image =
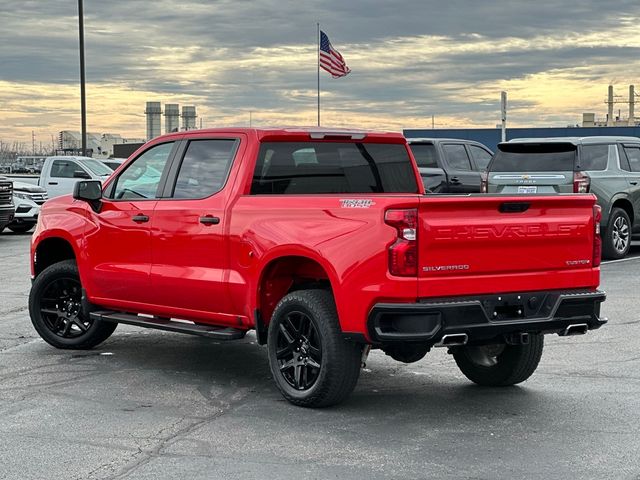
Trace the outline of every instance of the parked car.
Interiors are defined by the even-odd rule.
[[[73,156],[52,156],[45,159],[40,176],[14,175],[8,175],[9,178],[27,183],[38,185],[46,189],[49,198],[53,198],[59,196],[73,193],[74,185],[80,180],[90,179],[102,181],[109,177],[113,170],[100,161],[89,157]]]
[[[602,207],[601,233],[603,240],[603,253],[605,258],[616,259],[625,257],[630,250],[632,235],[640,235],[640,137],[619,137],[595,136],[591,137],[565,137],[538,139],[519,139],[499,144],[497,152],[488,169],[485,190],[489,193],[516,194],[585,193],[590,192],[596,195],[598,204]]]
[[[409,138],[408,142],[415,159],[427,193],[479,193],[481,186],[481,172],[485,170],[493,154],[491,150],[481,143],[469,140],[457,139],[429,138]]]
[[[175,133],[153,139],[106,182],[79,181],[73,194],[46,201],[31,242],[32,287],[28,304],[33,325],[45,341],[58,348],[88,349],[106,340],[120,323],[205,336],[216,340],[235,340],[255,328],[258,344],[267,344],[268,360],[276,385],[286,399],[297,405],[313,407],[332,405],[345,399],[353,389],[370,348],[380,348],[394,359],[408,363],[422,359],[433,346],[448,347],[463,374],[480,385],[510,385],[522,382],[534,372],[542,355],[544,334],[580,335],[607,322],[598,315],[605,294],[597,290],[599,281],[600,241],[597,231],[600,210],[593,195],[539,196],[426,196],[403,135],[342,130],[229,128]]]
[[[12,221],[15,213],[15,208],[13,202],[13,186],[11,181],[5,177],[0,176],[0,232]]]
[[[46,190],[38,186],[26,183],[13,181],[13,202],[15,206],[15,215],[13,221],[7,225],[8,229],[14,232],[19,233],[27,232],[35,226],[40,211],[40,207],[48,198]]]

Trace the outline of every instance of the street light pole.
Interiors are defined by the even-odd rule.
[[[87,145],[86,118],[86,107],[85,84],[86,80],[85,77],[85,62],[84,39],[84,23],[83,4],[83,0],[78,0],[79,30],[79,40],[80,62],[80,82],[81,104],[81,125],[82,147],[82,155],[86,155]]]

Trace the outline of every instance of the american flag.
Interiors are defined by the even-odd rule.
[[[333,48],[327,36],[324,32],[320,31],[320,48],[319,55],[320,67],[322,68],[331,74],[333,78],[337,78],[345,76],[351,71],[347,66],[341,54],[337,50]]]

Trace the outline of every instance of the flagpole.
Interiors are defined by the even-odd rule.
[[[317,48],[317,125],[320,126],[320,52],[320,34],[319,21],[317,24],[317,39],[318,43]]]

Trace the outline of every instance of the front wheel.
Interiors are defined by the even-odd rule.
[[[529,334],[529,344],[517,345],[496,344],[492,345],[456,347],[451,351],[460,370],[468,379],[477,384],[485,386],[508,386],[520,383],[528,379],[535,371],[540,361],[543,349],[544,339],[543,334]]]
[[[342,337],[332,293],[324,290],[312,289],[293,292],[285,296],[278,304],[274,312],[269,326],[267,346],[270,368],[277,386],[284,397],[293,404],[306,407],[325,407],[339,403],[348,397],[355,387],[360,373],[362,350],[359,345],[345,341]]]
[[[48,343],[55,347],[63,349],[88,349],[94,347],[108,338],[117,327],[116,323],[93,320],[84,314],[82,310],[82,290],[77,265],[73,260],[65,260],[48,267],[37,276],[32,286],[29,298],[29,309],[31,320],[38,334]]]

